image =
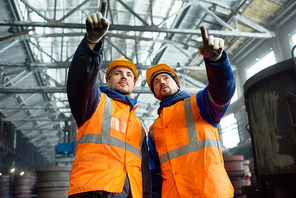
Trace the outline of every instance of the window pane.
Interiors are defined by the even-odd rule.
[[[293,46],[296,45],[296,35],[295,33],[292,37],[292,40]]]
[[[247,78],[249,78],[258,72],[276,63],[274,53],[272,50],[270,53],[269,53],[255,64],[247,70]]]
[[[292,43],[294,47],[296,44],[296,35],[295,33],[292,37]],[[294,57],[296,57],[296,50],[294,50]]]
[[[223,145],[227,148],[232,148],[236,146],[240,142],[238,133],[238,129],[237,120],[234,116],[234,114],[231,114],[227,116],[223,118],[222,117],[220,124],[221,124],[222,138]]]

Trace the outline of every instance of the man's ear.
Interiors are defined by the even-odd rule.
[[[134,82],[133,90],[134,92],[135,86],[136,82],[135,84]]]

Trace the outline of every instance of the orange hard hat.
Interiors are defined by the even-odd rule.
[[[166,72],[170,73],[175,77],[178,82],[176,82],[178,85],[178,87],[180,82],[178,77],[175,71],[170,67],[166,64],[162,63],[154,66],[153,66],[146,71],[146,80],[149,87],[152,92],[154,91],[150,88],[152,87],[151,84],[154,76],[155,76],[160,73]]]
[[[126,67],[130,69],[131,69],[134,74],[134,82],[136,82],[138,76],[137,75],[137,71],[136,67],[134,63],[124,58],[120,58],[118,59],[117,59],[111,62],[106,72],[106,77],[108,77],[108,76],[112,70],[116,67],[120,66],[121,67]]]

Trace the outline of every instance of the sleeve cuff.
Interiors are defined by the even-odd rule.
[[[226,54],[224,50],[223,49],[222,56],[220,57],[221,58],[216,61],[210,61],[209,59],[205,58],[205,60],[209,61],[207,62],[218,64],[223,63],[226,59]]]
[[[86,36],[87,35],[85,35],[82,41],[81,46],[83,51],[88,55],[92,57],[95,56],[97,56],[103,49],[102,39],[97,43],[94,50],[91,50],[88,43]]]

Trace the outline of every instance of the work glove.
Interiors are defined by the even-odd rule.
[[[205,58],[207,58],[211,61],[215,61],[219,60],[222,55],[224,46],[224,40],[220,38],[214,37],[212,35],[208,37],[207,35],[206,28],[203,26],[200,27],[202,37],[203,39],[203,44],[199,46],[199,51],[201,55]]]
[[[98,43],[104,35],[105,35],[109,28],[110,23],[108,19],[104,18],[100,12],[99,12],[91,15],[86,18],[86,32],[87,30],[86,37],[89,43]]]

